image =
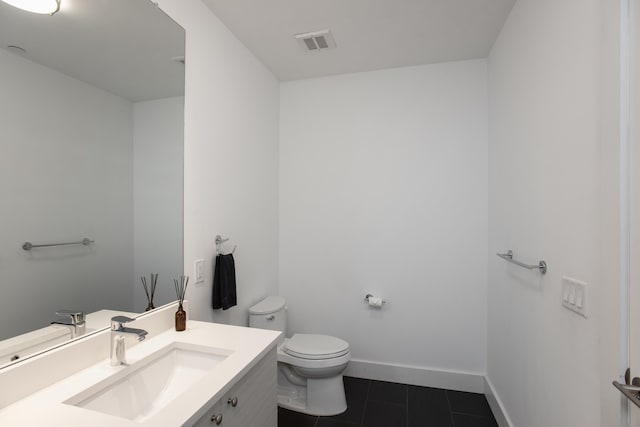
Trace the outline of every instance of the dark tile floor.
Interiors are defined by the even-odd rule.
[[[498,427],[484,395],[371,380],[348,377],[344,377],[345,389],[348,406],[346,413],[330,417],[317,417],[298,413],[281,408],[278,411],[278,427],[396,427]]]

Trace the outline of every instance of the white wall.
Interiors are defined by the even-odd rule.
[[[171,98],[134,103],[134,145],[133,149],[134,177],[134,280],[135,311],[143,311],[147,306],[147,299],[140,281],[140,276],[146,276],[149,285],[151,272],[159,275],[154,301],[156,307],[176,299],[172,280],[183,275],[183,234],[183,146],[184,124],[184,97]]]
[[[618,394],[609,383],[615,378],[618,351],[617,212],[616,114],[617,54],[615,50],[615,13],[617,2],[584,1],[518,0],[492,50],[489,60],[489,237],[488,378],[514,426],[618,426],[616,402]],[[588,319],[581,318],[561,306],[561,282],[564,275],[588,282]],[[548,261],[549,271],[545,276],[510,265],[496,257],[493,253],[512,249],[516,257],[526,262]],[[602,75],[612,79],[603,84]]]
[[[598,101],[601,128],[599,133],[600,145],[598,155],[599,225],[599,233],[597,246],[599,251],[599,288],[592,299],[599,303],[597,307],[598,335],[598,354],[600,381],[600,425],[620,426],[621,407],[634,406],[613,388],[611,381],[618,379],[627,367],[622,361],[621,335],[620,330],[621,303],[620,294],[620,248],[621,242],[619,230],[620,199],[618,190],[620,170],[619,154],[620,124],[620,3],[613,1],[601,0],[598,12],[602,23],[598,46],[600,58],[599,62],[600,94]]]
[[[486,230],[487,155],[486,150],[486,99],[483,61],[420,67],[289,83],[282,86],[280,291],[288,298],[293,329],[336,334],[352,342],[355,358],[481,373],[485,370],[485,340],[488,336],[487,365],[489,380],[515,425],[616,425],[616,395],[608,391],[617,332],[616,247],[616,216],[615,101],[597,94],[603,76],[615,77],[615,66],[599,68],[599,58],[615,59],[615,51],[598,39],[605,2],[596,0],[563,2],[519,0],[490,57],[489,237]],[[277,292],[277,229],[278,83],[200,2],[162,1],[160,6],[187,29],[187,56],[185,146],[185,272],[191,274],[193,259],[213,257],[213,235],[222,234],[238,246],[237,256],[241,307],[216,315],[209,309],[211,270],[206,271],[207,287],[190,289],[192,318],[244,324],[247,306],[264,295]],[[560,307],[559,279],[565,273],[590,282],[590,318],[581,319]],[[526,262],[545,256],[551,268],[544,278],[504,263],[493,254],[511,248]],[[369,291],[381,294],[390,301],[382,312],[370,311],[360,300]],[[485,293],[487,262],[489,269],[488,332]],[[598,132],[610,137],[607,144],[598,144]],[[610,121],[600,130],[598,112]],[[450,144],[428,136],[445,136]],[[609,43],[618,36],[610,30]],[[611,80],[603,86],[616,90]],[[405,339],[414,332],[419,340]]]
[[[351,344],[353,359],[386,364],[483,375],[485,371],[487,249],[487,73],[485,60],[470,61],[394,69],[283,83],[281,87],[280,194],[280,293],[287,299],[290,332],[324,333],[342,337]],[[368,292],[384,297],[388,302],[381,311],[369,308],[362,300]]]
[[[190,301],[190,318],[244,325],[248,320],[247,308],[268,294],[277,294],[278,205],[278,109],[279,97],[277,80],[224,26],[201,1],[161,0],[158,5],[186,30],[186,53],[184,195],[184,273],[193,276],[193,261],[204,258],[207,262],[204,287],[190,285],[187,297]],[[212,262],[215,252],[214,237],[217,233],[230,239],[227,249],[237,245],[235,257],[238,288],[238,306],[225,311],[211,309]]]
[[[46,325],[55,318],[54,310],[67,308],[91,311],[102,308],[130,309],[133,297],[131,283],[133,273],[132,168],[132,105],[125,100],[0,49],[0,127],[2,134],[0,141],[0,233],[2,240],[0,247],[0,281],[2,285],[0,339]],[[23,242],[41,243],[79,240],[86,236],[96,240],[91,247],[78,246],[26,252],[21,249]]]

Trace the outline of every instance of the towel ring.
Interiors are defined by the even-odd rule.
[[[224,239],[219,235],[215,235],[216,254],[219,255],[224,255],[221,249],[221,245],[229,240],[228,238]],[[235,244],[234,247],[230,254],[234,254],[237,247]]]

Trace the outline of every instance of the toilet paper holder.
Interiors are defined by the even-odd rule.
[[[365,298],[364,296],[364,301],[367,303],[369,303],[369,298],[374,296],[371,294],[366,294]],[[382,304],[386,304],[386,302],[383,298],[382,303]]]

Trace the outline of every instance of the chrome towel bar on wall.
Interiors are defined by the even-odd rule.
[[[529,269],[538,269],[542,274],[546,274],[547,270],[547,266],[546,261],[542,260],[536,265],[531,265],[523,263],[514,259],[513,258],[513,251],[508,249],[507,253],[502,254],[498,252],[496,255],[505,260],[509,262],[517,265],[524,268]]]
[[[22,250],[29,251],[34,248],[49,247],[61,246],[74,245],[81,245],[88,246],[96,241],[85,237],[82,241],[70,242],[61,243],[41,244],[33,244],[30,242],[25,242],[22,246]]]

